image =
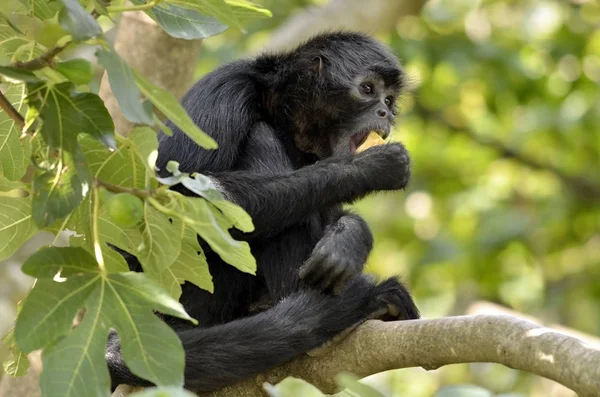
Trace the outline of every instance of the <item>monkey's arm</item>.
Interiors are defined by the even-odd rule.
[[[395,190],[403,188],[408,181],[410,174],[409,159],[405,148],[399,144],[390,144],[368,149],[361,154],[332,157],[303,168],[292,170],[281,145],[276,145],[272,139],[274,132],[267,123],[257,123],[249,136],[258,141],[247,147],[247,152],[243,155],[248,159],[254,159],[252,164],[244,170],[227,172],[204,172],[204,174],[214,179],[218,187],[227,198],[244,208],[253,218],[255,229],[252,236],[269,234],[274,235],[285,228],[303,221],[310,215],[343,203],[349,203],[361,198],[371,192],[381,190]],[[180,186],[175,188],[185,194],[193,194]],[[270,143],[261,149],[260,140]]]

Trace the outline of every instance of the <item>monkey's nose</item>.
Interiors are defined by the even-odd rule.
[[[387,110],[383,109],[378,109],[377,111],[377,115],[382,118],[386,118],[388,115],[388,114]]]

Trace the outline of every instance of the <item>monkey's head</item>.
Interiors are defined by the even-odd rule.
[[[370,37],[356,33],[327,33],[313,38],[293,51],[270,59],[274,62],[274,83],[270,89],[266,107],[276,123],[292,134],[297,147],[301,150],[324,158],[336,154],[354,153],[359,145],[364,141],[370,131],[377,131],[384,139],[388,136],[394,123],[397,100],[405,84],[405,77],[398,61],[386,47]]]

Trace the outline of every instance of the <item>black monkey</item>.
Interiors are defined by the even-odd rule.
[[[210,177],[225,196],[245,209],[253,218],[255,231],[248,234],[236,233],[236,238],[248,241],[258,264],[257,277],[245,274],[228,265],[208,249],[206,253],[215,287],[213,295],[188,283],[184,285],[181,301],[188,313],[199,321],[197,328],[174,318],[165,318],[181,338],[186,354],[185,387],[195,391],[208,391],[220,388],[284,363],[328,341],[341,332],[369,318],[414,319],[420,315],[408,291],[395,277],[378,284],[361,273],[373,243],[372,233],[363,219],[342,209],[342,204],[352,202],[372,192],[405,188],[410,176],[410,164],[407,150],[399,143],[377,146],[355,155],[355,150],[373,129],[386,138],[394,121],[396,100],[405,82],[402,69],[387,48],[369,37],[355,33],[328,33],[317,36],[290,52],[265,55],[224,65],[200,80],[184,97],[182,103],[196,123],[219,143],[219,149],[213,151],[200,148],[172,124],[173,136],[161,136],[157,166],[163,171],[168,160],[178,161],[183,172],[199,172]],[[107,358],[114,388],[117,384],[149,385],[128,371],[120,355],[119,341],[113,332],[109,340]],[[257,314],[252,312],[252,306],[266,299],[271,303],[269,308]],[[136,257],[125,254],[132,269],[141,270]],[[178,185],[173,188],[189,196],[193,193]]]

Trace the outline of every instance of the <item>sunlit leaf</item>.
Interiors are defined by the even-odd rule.
[[[96,53],[99,62],[105,67],[111,88],[126,118],[134,123],[152,125],[153,121],[152,114],[145,109],[142,105],[141,94],[135,82],[135,78],[131,69],[115,51],[98,50]]]
[[[255,259],[252,255],[248,243],[243,241],[238,241],[232,238],[227,230],[232,227],[233,223],[219,211],[213,208],[209,202],[201,198],[185,197],[182,196],[172,202],[171,204],[176,212],[181,214],[181,218],[185,223],[189,227],[201,236],[220,257],[227,263],[244,272],[255,274],[256,270],[256,263]]]
[[[31,153],[31,140],[27,137],[22,137],[21,131],[12,118],[10,118],[6,112],[2,111],[0,114],[0,174],[12,181],[20,179],[25,173]],[[25,95],[25,85],[16,86],[12,85],[2,91],[5,96],[22,115],[26,109],[24,101]]]
[[[31,198],[22,198],[0,197],[0,261],[9,257],[26,241],[36,232],[36,227],[33,221],[31,213]]]
[[[155,175],[155,164],[158,153],[158,140],[155,132],[151,128],[145,127],[137,127],[130,133],[128,138],[131,144],[131,146],[145,167],[148,173],[153,176]]]
[[[167,2],[162,2],[159,7],[144,11],[153,19],[170,35],[174,37],[191,40],[194,39],[202,39],[217,35],[226,30],[228,26],[223,24],[216,19],[209,16],[203,15],[192,9],[178,7]],[[139,0],[133,0],[132,3],[137,4],[144,4]]]
[[[182,292],[180,285],[187,281],[191,282],[199,287],[212,293],[214,288],[207,260],[198,242],[197,234],[187,227],[184,230],[181,246],[181,252],[175,261],[162,273],[156,278],[162,288],[169,292],[175,299],[179,298]]]
[[[173,95],[173,94],[154,85],[140,74],[134,71],[137,84],[144,95],[170,120],[195,142],[202,147],[209,149],[217,148],[217,142],[205,133],[196,125]]]
[[[81,41],[102,35],[102,29],[95,19],[85,10],[77,0],[62,0],[64,7],[59,14],[59,21],[61,26],[66,30],[70,32],[75,40]]]
[[[144,271],[150,274],[159,275],[173,263],[179,255],[181,248],[181,240],[183,231],[181,223],[170,220],[169,216],[159,211],[146,201],[144,209],[143,247],[137,256],[141,261]]]
[[[20,0],[21,3],[26,6],[30,16],[31,15],[42,20],[45,20],[53,18],[56,15],[60,8],[60,4],[58,1],[40,0]]]
[[[83,132],[95,138],[108,147],[115,148],[114,125],[111,117],[104,105],[102,100],[97,94],[75,92],[73,84],[68,82],[55,85],[43,84],[28,85],[29,93],[27,99],[29,106],[34,107],[38,112],[43,121],[41,132],[50,148],[63,148],[67,150],[73,150],[77,143],[77,135]]]
[[[233,12],[238,18],[243,19],[268,18],[272,17],[272,12],[269,10],[251,1],[245,0],[224,0],[229,5]]]
[[[123,356],[128,367],[136,374],[158,385],[182,386],[183,381],[184,355],[180,340],[171,328],[154,315],[153,310],[184,319],[191,320],[181,305],[170,297],[142,273],[123,273],[103,274],[98,268],[93,257],[84,249],[68,247],[64,248],[52,247],[34,254],[24,265],[24,270],[39,277],[50,275],[57,269],[65,269],[69,276],[56,281],[52,278],[40,278],[25,301],[18,317],[15,332],[18,345],[25,352],[45,347],[43,358],[44,369],[40,382],[43,396],[85,397],[109,394],[110,380],[105,359],[106,339],[110,328],[116,329],[119,335]],[[83,308],[87,310],[79,326],[72,330],[73,317]]]
[[[4,176],[0,174],[0,192],[8,192],[17,189],[25,189],[26,187],[22,182],[18,181],[11,181],[9,180]]]
[[[200,1],[192,0],[168,0],[169,3],[177,6],[194,10],[203,15],[216,18],[217,19],[226,25],[236,27],[243,31],[244,30],[239,21],[227,3],[223,0],[204,0]]]

